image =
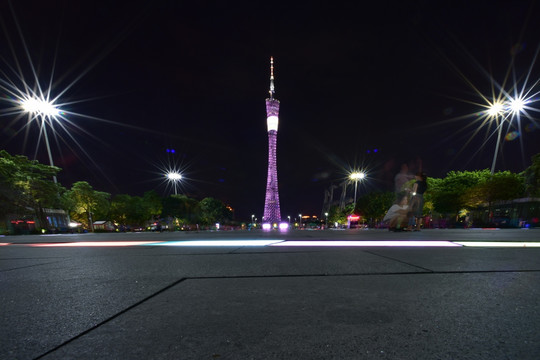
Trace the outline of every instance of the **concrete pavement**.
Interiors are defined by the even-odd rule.
[[[293,231],[285,234],[254,232],[97,234],[46,236],[25,236],[0,238],[0,260],[0,359],[401,359],[539,359],[540,352],[540,248],[394,246],[345,247],[287,246],[287,240],[328,242],[409,240],[453,242],[504,241],[527,242],[540,241],[540,230],[428,230],[417,233],[390,233],[382,230],[328,231]],[[285,246],[179,246],[173,241],[199,241],[203,240],[276,240]],[[72,244],[85,241],[84,246],[48,246]],[[128,241],[131,246],[117,246]]]

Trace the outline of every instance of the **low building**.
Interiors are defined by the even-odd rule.
[[[110,221],[96,221],[93,223],[93,227],[94,231],[98,230],[103,231],[115,231],[116,228],[115,228],[114,224]]]

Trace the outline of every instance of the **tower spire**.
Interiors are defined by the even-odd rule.
[[[271,56],[270,61],[270,91],[269,89],[270,98],[273,98],[273,94],[275,93],[274,80],[274,69],[273,60],[273,56]]]

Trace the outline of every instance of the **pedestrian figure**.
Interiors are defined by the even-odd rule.
[[[409,230],[411,230],[416,221],[416,227],[415,231],[420,231],[422,223],[424,200],[423,195],[427,189],[427,177],[423,172],[418,172],[415,176],[416,181],[413,186],[412,191],[412,195],[411,199],[409,203],[409,207],[411,212],[411,217],[409,221]]]
[[[398,195],[398,200],[392,205],[383,219],[383,222],[389,222],[389,231],[404,231],[408,222],[409,209],[408,204],[408,197],[406,192],[403,192]]]
[[[406,189],[404,189],[405,184],[414,178],[414,176],[413,175],[409,173],[409,169],[407,163],[406,165],[405,163],[401,165],[401,169],[399,173],[395,176],[394,180],[395,186],[395,192],[397,196],[399,194]]]

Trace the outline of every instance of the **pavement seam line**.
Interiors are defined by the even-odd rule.
[[[189,278],[181,278],[152,294],[142,299],[126,308],[104,320],[97,324],[87,329],[75,336],[65,341],[59,345],[38,356],[33,359],[35,360],[40,359],[58,350],[64,346],[82,337],[91,332],[122,315],[135,308],[147,301],[157,296],[175,286],[183,282]]]
[[[409,263],[395,258],[379,254],[373,252],[368,250],[364,251],[364,252],[369,254],[387,259],[410,266],[424,270],[424,271],[433,272],[433,270],[432,269],[424,268],[424,267]]]
[[[35,264],[25,266],[17,267],[9,269],[0,270],[0,273],[12,271],[29,268],[47,265],[54,264],[62,262],[62,260],[58,261],[50,262],[47,263]]]
[[[331,274],[310,274],[276,275],[249,275],[227,276],[212,276],[190,277],[186,277],[185,280],[216,280],[239,279],[253,279],[276,278],[288,278],[311,277],[329,277],[362,276],[384,276],[407,275],[434,275],[471,274],[494,273],[540,273],[540,269],[538,270],[474,270],[452,271],[422,271],[408,272],[364,273],[353,273]]]

